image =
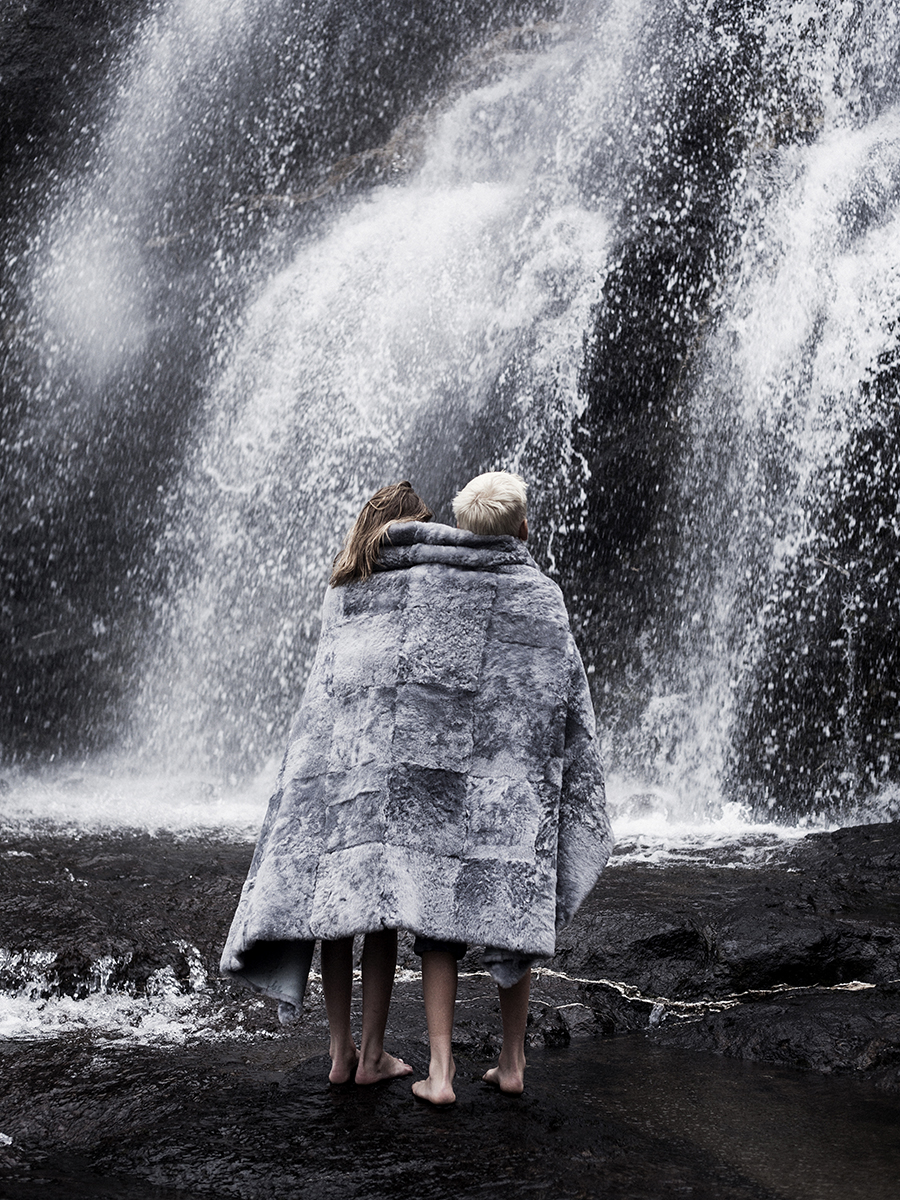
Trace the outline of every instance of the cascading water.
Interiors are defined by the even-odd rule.
[[[379,188],[299,249],[291,264],[266,285],[246,314],[234,351],[212,388],[208,422],[185,485],[187,524],[199,534],[194,580],[178,599],[173,619],[175,646],[160,662],[167,715],[199,736],[190,753],[223,758],[231,768],[260,761],[289,719],[313,646],[327,566],[363,500],[385,479],[410,476],[424,495],[445,502],[458,480],[484,462],[528,463],[552,565],[552,500],[566,483],[568,428],[576,401],[581,338],[602,270],[608,220],[583,202],[570,176],[578,155],[560,147],[559,108],[597,111],[616,79],[613,63],[598,73],[595,57],[556,28],[526,30],[528,50],[513,49],[505,38],[482,53],[481,69],[489,78],[422,119],[429,126],[415,176],[402,186]],[[157,729],[167,743],[172,737],[165,719]],[[552,429],[552,454],[545,454],[545,440]]]
[[[899,153],[897,14],[885,3],[683,3],[462,4],[427,21],[414,3],[350,8],[296,0],[176,1],[154,8],[119,68],[90,154],[83,138],[31,231],[28,263],[8,293],[27,308],[27,335],[15,353],[15,427],[5,439],[12,622],[20,628],[5,679],[8,759],[119,750],[145,779],[158,763],[204,780],[182,816],[171,809],[159,821],[227,822],[233,811],[202,798],[229,779],[234,788],[277,756],[310,659],[328,563],[364,497],[387,480],[408,477],[446,520],[452,491],[480,468],[514,466],[530,478],[536,557],[564,586],[592,676],[621,821],[721,819],[723,810],[790,822],[890,814],[900,769],[897,658],[896,218]],[[115,821],[116,801],[87,796],[82,812]],[[17,782],[24,807],[39,807],[33,774]]]

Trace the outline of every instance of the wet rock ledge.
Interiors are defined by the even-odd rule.
[[[777,848],[767,866],[735,865],[734,851],[720,851],[720,861],[665,866],[615,865],[606,872],[534,984],[529,1037],[532,1045],[560,1046],[576,1039],[636,1033],[658,1044],[826,1072],[853,1073],[886,1092],[900,1093],[900,824],[884,824],[810,835],[791,847]],[[290,1034],[279,1029],[273,1007],[217,979],[218,956],[252,852],[250,845],[122,833],[65,837],[6,836],[0,845],[0,996],[31,1000],[38,1029],[42,1010],[61,997],[194,998],[198,1030],[290,1038],[298,1058],[322,1050],[325,1026],[319,990],[313,980],[305,1020]],[[489,1056],[497,1047],[496,995],[473,952],[464,962],[456,1031],[461,1051]],[[421,1043],[425,1034],[414,955],[404,939],[391,1023],[396,1037]]]

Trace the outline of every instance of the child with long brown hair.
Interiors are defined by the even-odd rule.
[[[345,539],[344,546],[334,562],[329,586],[338,587],[357,580],[363,581],[372,574],[379,550],[385,539],[390,540],[389,529],[392,524],[416,521],[426,522],[432,520],[433,514],[413,490],[409,481],[402,481],[382,488],[367,501]]]
[[[353,937],[321,942],[322,981],[330,1032],[331,1082],[342,1083],[354,1078],[361,1085],[409,1075],[413,1067],[384,1051],[383,1043],[396,965],[397,949],[397,929],[385,929],[365,935],[362,959],[362,992],[363,1004],[362,1035],[358,1049],[351,1033],[351,1017]],[[429,522],[434,516],[413,490],[409,480],[382,487],[368,500],[346,537],[343,548],[334,563],[330,583],[331,588],[364,583],[373,573],[381,545],[390,540],[390,525],[415,521]]]

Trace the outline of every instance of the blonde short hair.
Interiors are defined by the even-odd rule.
[[[519,475],[503,471],[484,473],[470,481],[454,498],[452,506],[458,527],[481,535],[517,535],[526,515],[526,499],[527,485]]]

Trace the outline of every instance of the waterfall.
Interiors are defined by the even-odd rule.
[[[726,810],[784,822],[888,818],[895,810],[900,767],[897,628],[897,424],[898,16],[890,3],[623,1],[493,5],[470,0],[427,20],[415,0],[358,7],[313,0],[172,0],[150,8],[70,155],[30,229],[28,263],[14,278],[28,333],[16,360],[16,432],[4,440],[12,518],[3,524],[24,628],[4,680],[7,760],[119,750],[147,770],[153,762],[239,785],[278,755],[311,658],[329,563],[362,501],[384,482],[407,477],[446,521],[453,491],[479,470],[507,466],[529,477],[536,558],[563,585],[589,672],[621,819],[715,820]]]
[[[580,147],[560,144],[559,108],[596,111],[615,82],[614,64],[605,47],[606,69],[598,70],[596,51],[559,25],[526,30],[479,51],[485,83],[440,99],[396,151],[420,160],[404,181],[375,188],[299,246],[289,265],[263,284],[245,314],[232,351],[211,386],[207,421],[179,504],[200,544],[191,579],[176,602],[174,655],[162,660],[166,706],[183,729],[186,715],[200,737],[190,752],[236,764],[258,760],[276,727],[282,734],[308,665],[330,561],[362,503],[384,481],[406,477],[449,519],[447,499],[481,465],[529,466],[538,512],[553,511],[549,499],[564,486],[569,462],[566,431],[575,413],[582,336],[601,275],[609,222],[597,205],[585,201],[572,177]],[[549,456],[545,438],[556,430]]]

